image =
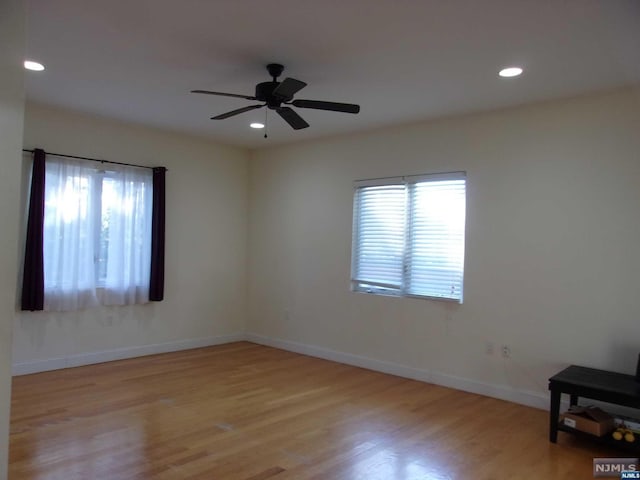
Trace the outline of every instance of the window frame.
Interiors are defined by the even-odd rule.
[[[351,260],[351,290],[356,293],[363,293],[376,295],[434,300],[462,304],[464,299],[464,277],[466,253],[466,221],[467,175],[465,171],[454,171],[440,173],[387,177],[361,180],[354,181],[353,187],[352,251]],[[459,297],[445,296],[423,295],[408,292],[411,265],[409,259],[413,248],[412,233],[415,227],[412,216],[411,185],[424,182],[446,181],[447,180],[464,180],[464,199],[463,222],[462,253],[460,275],[460,290]],[[391,186],[393,185],[405,185],[403,244],[401,283],[399,287],[391,284],[385,285],[381,282],[377,283],[372,282],[368,284],[366,280],[355,278],[358,270],[358,244],[360,239],[361,205],[358,196],[360,190],[367,187],[384,186]]]

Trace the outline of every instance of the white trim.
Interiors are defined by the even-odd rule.
[[[16,376],[47,371],[93,364],[123,359],[143,356],[191,349],[223,344],[242,341],[246,339],[244,333],[236,333],[227,335],[183,340],[158,344],[145,345],[71,355],[67,356],[33,361],[13,363],[12,374]]]
[[[367,187],[381,186],[402,185],[405,183],[404,177],[385,177],[381,178],[356,180],[354,180],[354,187],[356,190],[360,188]]]
[[[548,411],[549,405],[549,396],[535,392],[515,389],[505,386],[486,383],[442,373],[410,367],[396,363],[377,360],[367,357],[340,352],[322,347],[268,337],[248,332],[245,336],[247,341],[280,349],[368,369],[398,376],[417,380],[512,402]]]
[[[445,172],[426,174],[420,174],[390,177],[385,177],[369,179],[360,179],[353,182],[355,189],[373,186],[383,186],[400,185],[408,183],[415,183],[425,181],[463,180],[466,180],[466,171],[453,171],[451,172]]]
[[[280,349],[368,369],[415,380],[500,399],[544,410],[549,408],[549,395],[482,382],[438,372],[410,367],[396,363],[378,360],[368,357],[341,352],[317,346],[284,340],[251,333],[237,333],[227,335],[124,348],[32,361],[14,363],[12,374],[16,376],[137,357],[243,341],[247,341]],[[568,408],[568,402],[563,402],[563,409]]]
[[[428,174],[422,174],[418,175],[406,176],[404,178],[407,183],[417,183],[425,181],[437,181],[466,180],[466,171],[454,171],[456,172],[451,172]]]

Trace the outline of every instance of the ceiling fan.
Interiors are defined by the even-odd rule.
[[[292,78],[285,78],[281,83],[276,80],[281,75],[284,69],[283,64],[267,64],[267,71],[273,80],[257,84],[255,88],[255,95],[251,96],[203,90],[191,90],[194,93],[233,97],[259,101],[264,103],[252,105],[234,110],[212,117],[211,120],[222,120],[246,112],[264,107],[274,110],[295,130],[306,128],[310,125],[291,108],[283,105],[290,105],[297,107],[357,114],[360,110],[359,105],[353,104],[331,102],[312,100],[293,99],[294,95],[308,84]]]

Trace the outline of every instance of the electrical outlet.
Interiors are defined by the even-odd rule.
[[[493,355],[495,350],[493,342],[487,341],[485,344],[485,353],[488,355]]]
[[[509,346],[507,345],[502,345],[501,350],[501,354],[504,359],[508,359],[511,358],[511,350]]]

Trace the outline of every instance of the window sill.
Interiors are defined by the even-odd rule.
[[[361,294],[379,296],[397,298],[405,298],[437,301],[449,303],[459,304],[463,304],[463,301],[460,299],[456,299],[444,297],[439,297],[422,295],[408,294],[397,293],[376,291],[367,291],[363,289],[352,289],[351,292]]]

